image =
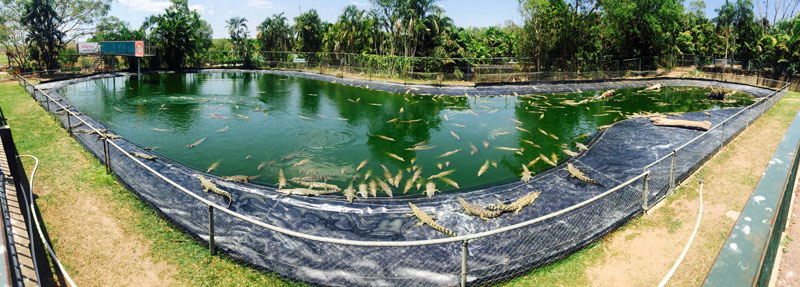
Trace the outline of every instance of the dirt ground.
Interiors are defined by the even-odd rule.
[[[798,194],[800,191],[800,182],[795,187],[795,192],[793,196],[793,205],[789,219],[790,223],[784,234],[784,237],[781,243],[782,249],[781,259],[780,263],[778,277],[775,286],[782,287],[787,287],[800,286],[800,239],[800,211],[800,197]]]
[[[669,282],[667,286],[696,286],[701,285],[724,241],[779,143],[799,106],[797,102],[785,101],[783,106],[776,106],[771,112],[779,112],[783,116],[769,120],[762,118],[745,131],[687,180],[675,193],[646,215],[635,220],[603,240],[603,249],[606,255],[602,262],[585,270],[591,286],[655,286],[660,282],[680,255],[696,223],[699,205],[699,180],[704,179],[703,193],[704,205],[700,227],[687,255]],[[795,262],[800,261],[800,256],[795,256]]]

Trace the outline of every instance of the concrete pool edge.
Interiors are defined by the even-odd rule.
[[[404,234],[403,238],[407,240],[417,240],[423,238],[439,238],[442,236],[435,232],[431,232],[425,226],[424,228],[411,226],[415,220],[414,218],[401,219],[396,215],[399,213],[408,213],[408,209],[404,203],[410,199],[402,198],[390,200],[378,200],[369,204],[364,204],[358,203],[355,205],[346,204],[341,196],[324,197],[304,199],[294,198],[283,198],[274,195],[274,191],[270,196],[269,189],[259,192],[249,185],[225,184],[220,184],[225,188],[236,189],[259,194],[264,193],[266,198],[264,200],[274,201],[273,208],[280,204],[280,210],[288,212],[291,208],[321,211],[331,213],[326,217],[331,218],[330,214],[343,213],[349,213],[349,217],[355,214],[368,214],[372,211],[364,211],[364,209],[375,209],[379,206],[384,208],[385,213],[372,214],[371,219],[366,219],[362,218],[363,221],[384,221],[388,219],[393,222],[400,220],[400,226],[407,230],[410,229],[419,233],[425,233],[425,236],[414,238],[416,234]],[[120,154],[114,154],[112,151],[113,162],[112,166],[120,179],[127,184],[134,191],[168,217],[173,218],[176,223],[189,232],[203,239],[207,238],[207,233],[203,233],[203,225],[193,221],[192,219],[203,218],[203,212],[197,213],[197,209],[204,210],[191,205],[179,205],[165,204],[156,191],[165,189],[159,187],[154,183],[142,182],[145,181],[154,181],[142,177],[141,171],[137,171],[135,166],[128,161]],[[463,217],[463,214],[459,214],[460,206],[455,201],[455,194],[450,195],[444,194],[433,199],[415,198],[414,203],[427,210],[436,209],[439,216],[438,221],[444,225],[456,229],[459,234],[462,231],[479,230],[482,229],[476,226],[481,224],[480,220],[475,221],[476,218]],[[573,250],[581,247],[616,226],[623,223],[629,218],[639,212],[634,210],[625,212],[619,216],[603,221],[607,225],[603,226],[592,226],[595,228],[600,227],[600,230],[594,230],[595,234],[591,234],[580,239],[577,238],[573,241],[574,245],[566,246],[553,254],[542,254],[538,260],[531,259],[532,263],[528,264],[507,264],[516,266],[510,266],[502,272],[489,270],[481,274],[476,274],[471,281],[476,282],[484,279],[496,277],[497,273],[503,274],[509,270],[519,270],[528,268],[532,265],[542,264],[569,250]],[[533,184],[528,184],[514,183],[457,195],[467,198],[471,201],[484,205],[487,203],[494,203],[494,199],[501,199],[505,201],[515,198],[534,189]],[[321,281],[319,276],[311,276],[313,272],[305,272],[305,275],[291,271],[281,272],[280,267],[271,268],[264,260],[246,260],[254,256],[258,257],[258,252],[252,253],[239,249],[240,259],[253,263],[257,266],[275,270],[283,274],[295,274],[290,276],[306,281],[319,283],[322,282],[329,284],[346,284],[344,283],[364,284],[369,281],[360,280],[356,277],[348,278],[341,278],[331,281]],[[533,218],[559,209],[565,205],[558,206],[551,205],[546,208],[541,208],[536,212],[529,212],[526,210],[518,216],[513,217],[513,220],[506,219],[504,223],[507,225]],[[182,176],[191,177],[195,172],[181,166],[175,165],[169,162],[162,162],[158,161],[156,164],[164,164],[160,169],[176,176]],[[76,138],[84,144],[84,146],[92,152],[102,160],[102,153],[97,148],[97,144],[96,137],[92,135],[76,135]],[[581,162],[587,154],[583,153],[579,157],[571,159],[570,162],[574,162],[581,167],[590,169],[589,175],[597,178],[602,177],[608,177],[608,175],[598,172],[593,172],[596,166],[593,164],[591,159],[586,159],[589,163],[585,163]],[[542,184],[547,184],[541,181],[542,178],[550,176],[551,180],[562,181],[565,176],[560,168],[554,168],[538,175],[533,183]],[[623,125],[622,129],[629,131],[642,128],[641,125],[645,123],[640,119],[632,121],[630,120],[619,122],[608,131],[620,132],[618,125]],[[735,108],[711,112],[716,116],[713,118],[725,118],[742,108]],[[680,139],[692,138],[698,132],[689,132],[678,130],[670,132],[672,136],[676,136]],[[284,223],[283,225],[275,224],[279,226],[294,227],[293,225],[303,225],[300,223],[284,218],[285,220],[281,222],[275,222],[276,218],[270,218],[268,214],[262,219],[271,219],[273,224],[278,223]],[[199,188],[194,188],[197,184],[190,180],[185,180],[187,187],[208,198],[213,198],[213,195],[204,194]],[[124,140],[114,140],[130,151],[133,150],[143,152],[133,145]],[[230,242],[220,241],[221,246],[230,245],[229,251],[237,252],[236,248],[243,248],[238,244],[230,244]],[[483,241],[514,241],[514,238],[503,238],[499,236],[496,238],[491,238],[479,239]],[[190,207],[196,211],[183,213],[173,208],[175,206],[183,206],[185,209]],[[543,197],[536,203],[540,205],[546,205],[551,202],[545,197]],[[685,115],[688,117],[701,118],[707,117],[698,112],[690,115]],[[620,178],[613,178],[609,177],[605,182],[618,183]],[[327,235],[337,234],[339,233],[331,229],[327,229]],[[338,234],[349,239],[357,239],[349,234]],[[96,121],[89,119],[93,126],[102,127]],[[680,140],[668,145],[674,147],[682,142]],[[659,130],[663,130],[664,128],[653,129],[650,130],[657,135]],[[601,142],[606,134],[599,136],[596,143]],[[623,172],[622,179],[632,173],[630,172]],[[763,95],[767,94],[769,90],[762,88]],[[598,190],[590,190],[589,194],[596,194]],[[688,172],[694,165],[686,165]],[[479,250],[482,248],[479,243],[475,248]],[[446,282],[451,282],[450,276],[447,276]],[[399,282],[391,279],[385,279],[389,282]],[[640,86],[645,85],[639,82],[633,84]],[[234,195],[234,198],[238,200],[241,195]],[[362,221],[362,225],[367,227],[372,224],[366,224]],[[577,189],[575,185],[571,185],[571,189]],[[61,120],[64,121],[63,117],[55,116]],[[354,210],[356,207],[362,209],[361,211]],[[499,224],[494,224],[493,228],[497,228]],[[448,272],[436,272],[453,275]],[[483,246],[495,244],[488,244],[484,242]],[[658,197],[658,191],[656,193],[654,198]],[[254,214],[261,219],[260,214]],[[734,133],[728,136],[731,137],[736,135]],[[669,150],[668,147],[663,149],[664,151]],[[420,280],[425,280],[425,278],[416,278]],[[495,220],[496,223],[504,220]],[[720,120],[715,120],[716,125]],[[50,89],[56,89],[59,87],[53,87]],[[56,109],[50,109],[51,113]],[[446,253],[452,253],[449,251],[443,251]],[[392,216],[381,216],[388,214]],[[440,268],[434,268],[430,270],[435,270]],[[656,155],[661,155],[657,151]],[[314,208],[309,208],[309,206],[314,206]],[[325,217],[320,214],[320,218]],[[315,227],[310,229],[317,230]],[[180,218],[175,220],[174,217]],[[374,224],[373,228],[378,225]],[[565,187],[563,185],[558,188]],[[582,186],[578,188],[586,188]],[[579,201],[580,198],[574,200]],[[475,246],[473,242],[471,246]],[[588,195],[583,195],[584,198]],[[446,214],[449,212],[453,214]],[[444,252],[440,250],[437,252]]]

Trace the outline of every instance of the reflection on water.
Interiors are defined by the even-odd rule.
[[[725,102],[709,100],[705,94],[708,90],[699,88],[667,87],[658,92],[636,93],[642,88],[622,89],[610,100],[595,100],[603,90],[566,94],[480,97],[434,97],[389,93],[301,78],[255,73],[178,73],[143,75],[141,81],[132,76],[94,80],[65,87],[61,92],[80,110],[109,126],[111,130],[144,147],[154,147],[154,153],[204,172],[217,163],[211,173],[219,175],[260,175],[256,182],[275,185],[281,167],[289,178],[306,176],[321,177],[344,188],[352,180],[356,185],[378,179],[389,182],[399,179],[393,193],[399,195],[417,169],[423,170],[410,192],[418,194],[417,185],[424,186],[431,176],[445,172],[445,177],[432,179],[440,190],[470,189],[517,180],[525,163],[534,173],[553,167],[541,157],[559,162],[565,160],[569,151],[578,151],[576,144],[585,142],[600,128],[639,113],[686,112],[750,104],[754,101],[750,96],[738,93]],[[185,147],[203,138],[207,138],[194,148]],[[485,165],[487,170],[478,177],[478,171]],[[387,180],[386,169],[393,179]],[[366,165],[356,171],[364,160]]]

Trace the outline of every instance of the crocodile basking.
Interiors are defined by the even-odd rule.
[[[426,183],[425,187],[425,191],[428,197],[433,197],[434,193],[437,191],[439,191],[436,187],[435,183],[431,181],[431,182]]]
[[[356,196],[356,191],[353,187],[353,183],[351,181],[349,185],[346,189],[343,190],[344,195],[349,202],[351,205]]]
[[[514,211],[517,215],[521,210],[521,209],[525,207],[534,203],[541,193],[542,192],[532,192],[518,199],[512,203],[507,205],[503,203],[498,201],[499,204],[486,206],[488,210],[499,211]]]
[[[220,179],[224,181],[239,183],[247,183],[260,177],[260,175],[254,176],[236,175],[232,175],[234,176],[229,176],[221,177]]]
[[[279,189],[275,191],[288,195],[311,196],[316,196],[330,194],[338,192],[338,190],[315,190],[311,188],[293,188],[289,189]]]
[[[149,160],[154,160],[158,158],[157,156],[150,155],[138,152],[131,152],[131,155],[144,159]]]
[[[525,164],[522,164],[523,172],[521,176],[521,181],[526,183],[532,179],[532,174],[529,170]]]
[[[335,185],[322,182],[313,182],[298,180],[293,180],[292,182],[299,185],[305,186],[309,188],[318,188],[328,191],[326,190],[331,190],[335,192],[337,192],[341,190],[342,189]]]
[[[420,226],[426,224],[432,228],[436,230],[446,234],[455,238],[456,234],[452,231],[451,231],[435,222],[435,217],[421,210],[416,206],[413,203],[409,202],[409,205],[413,213],[410,215],[416,216],[419,221],[416,225]]]
[[[205,192],[208,192],[216,194],[227,198],[229,202],[227,207],[230,207],[232,200],[230,193],[221,189],[215,184],[210,180],[200,175],[196,175],[196,176],[200,181],[203,188]]]
[[[572,163],[568,163],[566,170],[570,173],[571,176],[585,182],[598,185],[603,186],[603,185],[596,181],[588,177],[581,171],[572,165]]]
[[[464,200],[463,198],[459,197],[458,200],[461,204],[467,214],[477,216],[486,221],[490,218],[498,217],[503,211],[501,210],[497,210],[491,211],[483,208],[477,205],[472,204]]]

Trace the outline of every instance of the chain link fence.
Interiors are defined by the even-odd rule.
[[[172,179],[178,171],[173,168],[160,168],[131,154],[134,145],[126,141],[110,138],[98,123],[65,104],[63,99],[39,88],[26,78],[18,75],[19,84],[48,111],[54,114],[70,133],[79,125],[91,130],[94,134],[75,134],[106,166],[108,173],[113,172],[135,192],[198,240],[207,243],[212,254],[219,249],[237,258],[291,279],[317,284],[345,286],[415,286],[470,285],[503,282],[572,253],[647,210],[672,192],[675,187],[772,106],[787,93],[787,84],[720,74],[693,74],[697,78],[778,88],[773,93],[744,108],[726,110],[729,114],[726,119],[646,167],[637,175],[588,199],[571,206],[550,212],[529,220],[491,230],[449,238],[403,241],[360,241],[345,237],[323,237],[300,231],[303,226],[283,226],[273,223],[259,215],[246,215],[227,208],[222,202],[207,199],[199,184],[182,185]],[[158,195],[164,192],[173,192],[182,195],[167,202]],[[292,213],[278,201],[271,212]],[[144,174],[152,180],[145,181],[129,179]]]
[[[385,79],[413,83],[437,84],[466,82],[474,83],[523,82],[577,80],[592,80],[629,77],[642,77],[678,67],[691,67],[695,65],[695,56],[680,54],[642,58],[620,59],[582,59],[497,57],[491,58],[462,58],[408,57],[346,53],[261,51],[254,58],[252,62],[253,68],[298,70],[351,78],[376,79]],[[233,58],[226,52],[217,52],[207,57],[201,68],[229,68],[243,65],[243,61]]]

